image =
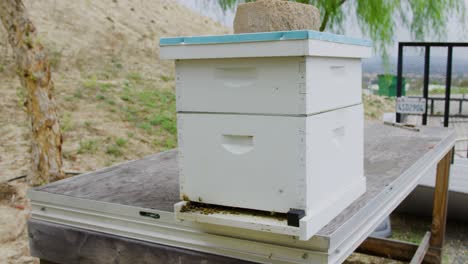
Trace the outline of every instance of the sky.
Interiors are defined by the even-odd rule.
[[[223,12],[217,4],[217,0],[177,0],[177,1],[198,12],[203,15],[208,16],[220,22],[229,27],[232,27],[234,16],[234,11]],[[460,26],[457,18],[452,18],[448,21],[447,32],[447,38],[442,41],[449,41],[468,42],[468,22],[464,29]],[[397,55],[397,43],[400,41],[413,41],[410,33],[407,29],[397,26],[397,28],[394,40],[395,44],[390,51],[392,57]],[[364,37],[360,30],[355,19],[348,18],[346,22],[345,31],[345,35],[356,37]],[[426,41],[440,41],[440,40],[430,36]],[[465,0],[465,4],[468,10],[468,0]],[[436,52],[444,53],[446,51],[441,50]]]

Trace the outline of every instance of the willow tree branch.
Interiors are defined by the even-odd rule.
[[[335,5],[334,5],[332,9],[328,9],[326,10],[320,27],[319,29],[322,33],[324,31],[327,25],[330,18],[331,11],[335,11],[334,10],[341,7],[346,1],[347,0],[341,0]]]

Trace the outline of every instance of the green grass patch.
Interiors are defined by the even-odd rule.
[[[93,124],[93,122],[89,121],[85,121],[84,124],[85,128],[90,129],[92,128]]]
[[[95,76],[89,76],[91,77],[87,79],[82,82],[82,86],[85,88],[90,89],[94,89],[98,88],[98,84],[97,77]]]
[[[113,56],[110,61],[105,62],[103,66],[99,71],[95,73],[99,79],[104,80],[116,79],[120,76],[124,67],[124,66],[120,58]]]
[[[149,133],[152,133],[152,125],[149,123],[141,123],[137,124],[137,127],[144,130]]]
[[[402,214],[395,214],[391,216],[392,230],[392,234],[391,238],[394,239],[406,241],[419,244],[427,231],[430,230],[431,226],[430,218],[425,218]]]
[[[78,154],[95,154],[99,148],[100,142],[99,140],[95,139],[92,139],[88,140],[80,141],[79,145]]]
[[[468,87],[452,87],[450,92],[451,92],[452,96],[454,94],[468,94]],[[445,89],[443,88],[438,88],[430,91],[431,94],[445,94]]]
[[[80,88],[78,88],[74,91],[73,96],[74,98],[81,99],[83,98],[83,94]]]
[[[121,100],[128,102],[132,101],[130,100],[132,99],[128,96],[130,95],[123,95],[119,98],[121,98]]]
[[[173,148],[176,144],[176,136],[177,130],[175,96],[174,92],[170,89],[160,89],[153,87],[146,87],[130,82],[125,82],[122,91],[118,96],[120,100],[118,109],[122,112],[125,120],[131,123],[136,127],[143,130],[150,135],[157,136],[162,136],[167,142],[163,141],[159,142],[157,146],[165,148]]]
[[[102,92],[108,92],[116,85],[109,83],[99,83],[99,90]]]
[[[107,154],[114,157],[119,157],[123,156],[124,152],[124,150],[126,147],[128,143],[128,140],[124,138],[116,138],[114,141],[112,138],[108,137],[106,140],[107,143],[111,143],[106,147],[106,154]]]
[[[123,64],[119,62],[116,62],[113,64],[116,69],[121,70],[123,69]]]
[[[110,155],[115,157],[119,157],[123,155],[123,153],[120,147],[115,144],[108,146],[106,150],[106,153]]]
[[[167,82],[174,80],[175,79],[171,76],[168,76],[162,75],[160,78],[162,81]]]
[[[117,138],[115,142],[115,144],[119,147],[124,147],[126,146],[128,141],[126,139],[122,138]]]
[[[143,78],[140,73],[136,72],[130,72],[132,73],[128,73],[126,77],[128,79],[126,80],[132,81],[137,83],[141,83],[143,79]]]
[[[16,90],[17,102],[19,107],[23,107],[25,103],[26,99],[26,93],[22,87],[17,87]]]
[[[170,112],[166,112],[155,116],[151,118],[150,123],[151,125],[155,126],[159,126],[163,129],[171,134],[175,134],[177,132],[176,123],[175,117]]]
[[[451,89],[451,94],[468,94],[468,87],[452,86]],[[444,95],[445,93],[445,89],[444,85],[441,85],[441,87],[432,89],[429,91],[430,95]],[[407,91],[407,95],[410,96],[422,96],[423,92],[421,89],[411,89]]]
[[[176,135],[177,131],[175,94],[173,90],[166,88],[162,89],[147,81],[137,72],[127,73],[125,81],[120,85],[115,85],[107,83],[100,83],[97,78],[92,76],[83,82],[83,93],[94,94],[91,98],[100,103],[99,107],[111,112],[119,114],[123,120],[128,122],[136,129],[141,129],[143,133],[148,135],[149,140],[160,138],[157,142],[156,146],[162,149],[174,148],[177,144]],[[112,142],[112,146],[109,146],[106,151],[110,155],[117,157],[121,156],[121,148],[125,146],[124,140],[120,138],[119,142]]]
[[[73,121],[70,112],[65,112],[62,117],[60,123],[61,131],[64,132],[70,131],[73,127]]]
[[[170,138],[166,138],[164,147],[168,149],[171,149],[176,147],[177,145],[177,141],[172,137],[168,137]]]
[[[116,56],[112,56],[111,58],[111,62],[116,68],[123,69],[123,64],[122,66],[121,58]]]
[[[109,92],[112,88],[116,86],[115,84],[106,82],[104,81],[100,81],[96,75],[93,75],[86,79],[82,82],[82,86],[87,89],[92,90],[98,90],[101,92]]]
[[[48,56],[49,61],[51,68],[55,70],[59,67],[63,56],[61,51],[55,50],[51,50],[53,51],[49,51]]]
[[[117,104],[115,100],[109,98],[105,100],[107,104],[112,105],[113,106]]]

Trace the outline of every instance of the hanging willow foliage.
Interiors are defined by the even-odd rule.
[[[315,5],[320,11],[322,20],[321,22],[320,31],[325,31],[337,33],[342,33],[344,26],[345,16],[354,16],[363,34],[373,40],[375,49],[381,52],[385,57],[388,53],[388,49],[394,42],[394,37],[396,25],[398,25],[409,30],[415,40],[426,40],[429,35],[439,39],[446,36],[448,17],[455,16],[460,18],[460,25],[465,27],[465,4],[464,0],[297,0],[296,2]],[[256,1],[254,0],[218,0],[218,2],[224,10],[232,9],[239,3]]]

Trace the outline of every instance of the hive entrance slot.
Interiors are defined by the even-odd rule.
[[[223,214],[244,215],[255,216],[275,219],[281,221],[287,221],[287,213],[280,213],[265,211],[250,209],[240,208],[225,206],[216,205],[203,203],[190,201],[188,202],[180,208],[180,213],[196,213],[205,215],[218,214]]]

